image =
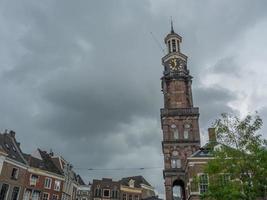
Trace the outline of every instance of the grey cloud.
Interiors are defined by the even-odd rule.
[[[201,2],[189,1],[181,2],[171,1],[167,2],[155,1],[51,1],[40,2],[27,0],[22,2],[0,1],[0,25],[5,28],[0,30],[0,57],[1,61],[0,78],[0,88],[2,94],[0,108],[0,129],[10,128],[17,130],[17,137],[26,151],[32,151],[34,147],[51,148],[60,153],[78,167],[116,167],[121,164],[125,166],[148,165],[161,166],[163,161],[161,155],[161,134],[159,119],[159,110],[163,103],[163,98],[160,89],[160,78],[162,74],[161,51],[150,35],[151,30],[162,44],[164,35],[169,32],[169,15],[173,15],[175,22],[175,29],[183,38],[182,49],[189,57],[189,66],[194,78],[194,104],[200,107],[200,127],[205,128],[222,112],[229,112],[233,110],[226,104],[236,99],[236,95],[225,89],[215,86],[204,88],[199,86],[201,77],[197,75],[202,72],[204,64],[217,57],[249,28],[266,17],[266,1],[253,2],[247,1]],[[94,177],[134,175],[140,173],[145,174],[162,193],[162,171],[144,172],[136,171],[116,173],[104,172],[98,173],[81,170],[82,175],[88,180]],[[236,65],[234,58],[230,57],[217,61],[217,65],[213,68],[213,72],[224,74],[232,70],[227,67],[233,65],[237,72],[241,66]],[[155,4],[159,4],[160,9],[153,11]]]
[[[200,125],[201,127],[206,129],[212,125],[212,122],[219,117],[221,113],[233,113],[238,111],[232,109],[228,104],[228,103],[237,99],[237,95],[232,92],[219,86],[214,86],[212,87],[200,87],[195,89],[194,92],[195,106],[198,106],[200,109]]]
[[[243,69],[236,63],[236,59],[233,55],[232,57],[226,57],[219,60],[217,62],[211,69],[212,69],[213,73],[218,74],[222,74],[228,76],[237,76],[235,77],[240,78],[240,74],[242,74],[241,70]]]

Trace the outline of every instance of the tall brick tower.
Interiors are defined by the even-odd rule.
[[[164,67],[163,77],[161,78],[162,82],[162,90],[164,97],[164,108],[161,109],[161,122],[163,134],[162,148],[164,156],[164,169],[163,174],[165,181],[166,200],[174,200],[174,187],[182,200],[186,199],[186,188],[185,181],[186,177],[185,170],[185,164],[187,157],[199,149],[200,145],[199,124],[198,125],[199,111],[198,107],[193,106],[192,92],[191,87],[192,81],[192,77],[189,72],[187,64],[187,56],[180,52],[180,45],[183,38],[173,31],[173,25],[171,25],[171,31],[165,38],[165,45],[166,43],[168,53],[162,59],[162,64]]]

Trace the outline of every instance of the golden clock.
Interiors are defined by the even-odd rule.
[[[170,59],[169,66],[171,70],[176,70],[177,70],[178,65],[177,67],[178,64],[176,59],[172,59],[171,61]]]

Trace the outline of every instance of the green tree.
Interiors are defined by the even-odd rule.
[[[214,150],[214,159],[209,160],[204,172],[208,174],[209,180],[208,192],[202,195],[202,199],[215,200],[224,200],[228,199],[235,200],[253,200],[259,197],[266,197],[263,199],[267,199],[267,143],[258,132],[262,126],[263,123],[261,118],[257,114],[253,115],[248,115],[242,119],[236,116],[228,114],[222,114],[220,118],[215,121],[214,126],[217,136],[217,142],[215,141],[211,142],[210,144]]]

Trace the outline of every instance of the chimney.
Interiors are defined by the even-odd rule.
[[[52,158],[54,155],[54,153],[52,149],[50,149],[50,152],[49,154]]]
[[[15,138],[15,134],[17,134],[12,130],[11,129],[9,133],[11,137]]]
[[[209,142],[216,142],[217,141],[216,136],[215,128],[209,128],[208,130],[209,138]]]

